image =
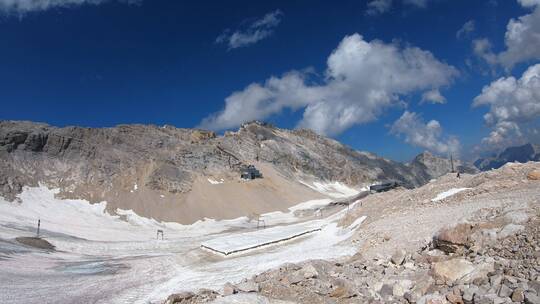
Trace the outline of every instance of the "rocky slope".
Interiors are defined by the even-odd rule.
[[[316,260],[295,264],[286,264],[238,282],[227,283],[219,290],[202,290],[196,293],[184,292],[171,295],[165,303],[332,303],[437,303],[444,304],[519,303],[540,304],[540,163],[530,162],[526,164],[508,164],[499,169],[475,175],[464,174],[459,180],[453,175],[448,175],[417,189],[399,189],[368,196],[341,220],[344,227],[360,216],[368,216],[351,241],[359,244],[358,253],[350,258],[332,261]],[[438,193],[456,187],[466,190],[437,202],[431,199]]]
[[[503,151],[496,155],[486,158],[481,158],[475,161],[474,164],[480,170],[484,171],[492,169],[496,169],[502,166],[508,162],[517,162],[524,163],[530,161],[540,161],[540,145],[536,145],[529,143],[521,146],[509,147]]]
[[[13,121],[0,121],[0,195],[10,200],[14,200],[24,186],[37,186],[40,182],[49,187],[60,188],[60,197],[81,198],[94,202],[107,201],[111,212],[116,208],[131,209],[141,215],[167,221],[190,222],[206,217],[230,217],[285,208],[300,201],[320,197],[320,194],[299,183],[299,179],[308,183],[315,181],[341,182],[352,187],[364,186],[377,181],[390,179],[397,180],[407,187],[419,186],[450,170],[449,161],[424,154],[408,165],[388,160],[369,153],[356,151],[336,141],[316,134],[308,130],[284,130],[259,122],[246,123],[237,132],[227,132],[221,137],[210,131],[194,129],[181,129],[170,126],[136,125],[121,125],[111,128],[56,127],[38,123]],[[248,164],[256,164],[266,177],[261,180],[243,183],[239,178],[240,168]],[[254,205],[255,200],[263,203]]]

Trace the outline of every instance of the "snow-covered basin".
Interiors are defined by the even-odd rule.
[[[242,254],[222,258],[199,249],[201,244],[220,237],[231,240],[237,238],[240,232],[256,229],[256,223],[245,217],[231,220],[219,221],[208,219],[189,225],[160,222],[139,216],[131,210],[117,210],[126,220],[105,212],[106,203],[91,204],[83,200],[63,200],[55,198],[55,191],[42,187],[24,189],[20,197],[21,203],[6,201],[0,197],[0,239],[11,240],[16,237],[34,235],[37,218],[41,219],[42,235],[60,251],[47,253],[0,241],[0,256],[8,251],[9,259],[0,259],[0,303],[40,302],[43,298],[56,303],[159,303],[168,295],[175,292],[203,288],[219,288],[228,281],[234,282],[288,262],[298,262],[308,259],[326,259],[355,254],[357,244],[346,241],[358,227],[341,228],[337,226],[337,221],[347,210],[335,213],[329,217],[303,223],[295,227],[302,220],[294,216],[294,210],[318,208],[327,204],[332,200],[320,200],[305,202],[285,212],[274,212],[262,215],[268,225],[281,225],[283,231],[276,230],[276,235],[290,234],[296,229],[318,226],[321,230],[291,242],[278,244]],[[156,240],[156,229],[165,230],[165,240]]]
[[[435,202],[440,201],[444,199],[454,195],[460,192],[470,189],[471,188],[452,188],[444,192],[440,193],[434,198],[430,201]]]

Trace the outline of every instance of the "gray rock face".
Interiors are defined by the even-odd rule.
[[[457,159],[452,159],[442,158],[435,156],[428,152],[424,152],[415,157],[415,158],[409,165],[409,166],[416,176],[421,176],[428,181],[432,178],[441,176],[449,172],[452,172],[452,167],[455,172],[458,172],[471,174],[475,174],[480,171],[471,164],[464,163]]]
[[[200,176],[222,175],[237,176],[241,166],[258,161],[268,163],[286,178],[295,181],[302,178],[337,181],[353,186],[364,185],[375,181],[392,179],[400,182],[407,187],[415,187],[449,171],[450,167],[446,166],[447,160],[425,155],[408,165],[388,160],[368,153],[356,151],[336,141],[316,134],[308,130],[283,130],[263,123],[255,122],[245,124],[236,132],[226,132],[224,136],[216,136],[214,132],[195,129],[181,129],[169,126],[139,125],[121,125],[109,128],[56,127],[32,122],[0,121],[0,195],[10,200],[14,199],[24,186],[37,186],[39,181],[50,187],[56,187],[71,197],[87,199],[92,202],[103,200],[113,200],[122,193],[103,197],[105,193],[133,187],[133,180],[144,182],[138,186],[158,191],[173,193],[186,193],[190,191],[194,180]]]

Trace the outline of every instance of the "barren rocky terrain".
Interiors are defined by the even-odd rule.
[[[345,226],[360,216],[368,217],[351,241],[359,245],[357,254],[349,258],[334,260],[315,260],[294,264],[286,264],[238,282],[227,283],[219,290],[202,290],[197,293],[187,292],[171,295],[166,303],[414,303],[540,303],[540,163],[530,162],[526,164],[508,163],[500,169],[474,175],[463,175],[460,179],[448,174],[417,189],[398,189],[385,193],[371,195],[364,199],[340,221]]]
[[[358,189],[375,182],[391,179],[399,181],[408,188],[425,184],[432,179],[452,170],[450,160],[436,157],[428,153],[421,154],[409,164],[394,162],[366,152],[360,152],[308,130],[284,130],[259,122],[246,123],[237,132],[227,132],[221,137],[210,131],[194,129],[181,129],[170,126],[136,125],[122,125],[111,128],[56,127],[38,123],[14,121],[0,121],[0,195],[9,200],[15,199],[25,186],[37,187],[40,183],[50,188],[60,188],[59,197],[84,199],[94,203],[106,201],[108,210],[113,213],[119,208],[131,210],[145,217],[188,224],[204,218],[230,218],[285,209],[299,202],[322,197],[319,193],[299,182],[338,182]],[[239,177],[241,166],[255,163],[266,178],[243,184]],[[471,165],[461,165],[456,159],[455,168],[465,172],[477,172]]]

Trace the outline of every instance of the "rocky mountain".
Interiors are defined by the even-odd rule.
[[[483,171],[500,168],[500,167],[509,162],[517,162],[524,163],[530,161],[540,161],[540,145],[530,144],[532,143],[528,143],[521,146],[508,147],[503,151],[496,155],[489,157],[485,158],[481,158],[475,161],[474,164],[476,167]]]
[[[50,188],[59,188],[59,197],[87,199],[91,202],[107,201],[109,210],[113,212],[116,208],[131,209],[142,215],[168,221],[190,222],[207,217],[234,217],[247,212],[255,213],[282,209],[303,200],[317,198],[321,195],[304,185],[316,182],[339,182],[352,187],[360,187],[382,180],[397,180],[407,187],[419,186],[451,170],[449,162],[426,153],[420,155],[410,164],[404,164],[379,157],[369,153],[356,151],[334,140],[319,135],[309,130],[284,130],[264,123],[254,122],[245,124],[237,131],[218,136],[210,131],[150,125],[121,125],[110,128],[56,127],[39,123],[3,120],[0,124],[0,195],[9,200],[14,200],[23,187],[43,184]],[[240,181],[240,169],[247,164],[255,164],[266,178],[249,182]]]
[[[452,171],[471,174],[475,174],[480,171],[473,166],[456,159],[450,159],[438,157],[428,152],[423,152],[415,157],[413,161],[408,164],[415,176],[421,177],[425,180],[429,180],[431,178],[441,176]]]

